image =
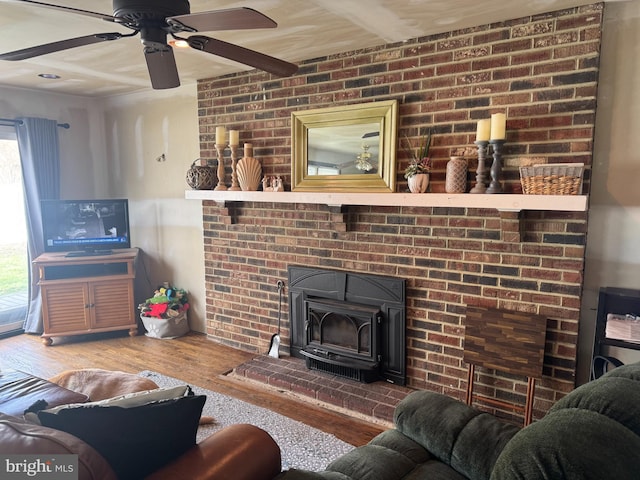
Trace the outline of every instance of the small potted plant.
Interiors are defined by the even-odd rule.
[[[406,136],[405,137],[406,145],[405,149],[411,160],[405,171],[404,177],[407,178],[409,189],[413,193],[422,193],[426,191],[429,181],[429,174],[431,170],[432,164],[429,152],[431,141],[431,131],[430,129],[425,133],[421,145],[414,149]]]

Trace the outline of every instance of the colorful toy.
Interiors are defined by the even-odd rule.
[[[148,299],[137,307],[142,315],[151,317],[164,318],[168,318],[176,316],[189,309],[187,294],[185,290],[167,286],[157,288],[154,292],[154,296]]]

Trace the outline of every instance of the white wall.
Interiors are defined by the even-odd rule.
[[[599,288],[604,286],[640,289],[640,151],[636,142],[640,129],[640,1],[606,3],[600,73],[596,125],[592,187],[590,202],[584,289],[579,350],[579,383],[587,380],[592,349]],[[627,351],[615,353],[625,362],[640,360],[640,352]]]
[[[204,256],[201,201],[186,201],[183,194],[188,187],[185,180],[186,173],[192,162],[199,157],[199,145],[196,86],[184,86],[179,88],[165,91],[155,91],[109,98],[104,101],[104,124],[106,141],[107,173],[111,193],[115,196],[127,197],[129,201],[133,244],[141,249],[145,270],[139,272],[137,286],[150,297],[155,287],[165,281],[188,291],[191,307],[188,317],[191,329],[205,332]]]

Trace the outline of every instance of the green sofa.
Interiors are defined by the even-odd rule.
[[[545,417],[523,429],[504,422],[487,413],[483,413],[447,396],[427,391],[413,392],[397,406],[394,417],[395,428],[381,433],[367,445],[357,448],[334,461],[322,472],[290,470],[281,473],[276,480],[511,480],[519,479],[572,480],[634,480],[640,478],[640,363],[618,367],[595,381],[579,387],[555,404]]]

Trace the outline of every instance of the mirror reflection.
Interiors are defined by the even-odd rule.
[[[397,123],[398,100],[390,100],[360,104],[353,104],[295,112],[292,112],[292,190],[307,191],[363,192],[395,192]]]
[[[332,126],[310,129],[308,133],[307,168],[307,175],[337,175],[360,174],[377,174],[380,170],[380,131],[381,125],[377,123],[365,123],[336,127]]]

